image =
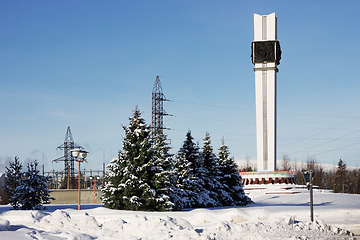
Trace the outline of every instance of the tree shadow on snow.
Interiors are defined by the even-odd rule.
[[[298,203],[280,203],[276,204],[272,203],[267,201],[261,202],[263,201],[255,202],[255,204],[248,205],[247,207],[272,207],[270,206],[277,207],[288,207],[305,206],[310,206],[310,202]],[[324,202],[322,203],[314,203],[313,206],[325,206],[330,205],[333,203],[331,202]]]
[[[17,230],[26,228],[27,229],[31,230],[33,229],[26,227],[28,226],[22,225],[11,225],[10,223],[10,231],[17,231]]]
[[[76,210],[78,209],[78,205],[76,204],[52,204],[50,205],[43,205],[47,208],[43,210],[45,211],[49,211],[51,212],[57,210],[73,209]],[[104,206],[101,204],[82,204],[81,206],[81,210],[86,210],[98,208]]]

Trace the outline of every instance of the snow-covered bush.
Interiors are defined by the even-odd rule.
[[[22,165],[17,156],[15,156],[14,162],[10,162],[10,168],[6,167],[6,173],[5,171],[6,177],[6,185],[5,183],[4,189],[5,193],[9,200],[10,205],[15,209],[19,209],[20,205],[18,197],[14,197],[15,191],[17,187],[21,184],[21,180],[24,173],[20,171],[22,170]]]
[[[13,206],[14,209],[31,210],[40,210],[44,209],[43,204],[45,203],[49,203],[50,199],[55,199],[50,197],[50,192],[47,188],[48,177],[39,174],[39,170],[37,169],[38,163],[36,160],[34,162],[27,164],[28,172],[21,172],[22,166],[17,156],[14,161],[13,163],[10,163],[10,168],[6,168],[6,173],[7,179],[5,187],[5,192],[9,199],[9,203]]]
[[[47,187],[47,183],[49,180],[49,178],[39,174],[39,170],[37,169],[38,163],[35,159],[35,161],[27,164],[28,171],[24,173],[22,180],[21,178],[21,183],[15,190],[14,197],[18,199],[22,210],[43,210],[44,208],[43,203],[49,203],[51,199],[55,199],[50,197],[50,192]]]

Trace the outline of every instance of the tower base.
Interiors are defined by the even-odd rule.
[[[241,175],[244,186],[251,185],[257,185],[278,184],[296,184],[294,173],[291,171],[253,171],[251,172],[240,172],[239,174]]]

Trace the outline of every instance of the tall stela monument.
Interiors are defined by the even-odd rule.
[[[281,53],[279,41],[277,39],[277,18],[275,13],[268,15],[262,15],[254,14],[254,40],[252,43],[252,61],[254,65],[256,96],[256,120],[257,142],[257,159],[258,171],[276,171],[276,93],[278,65],[280,64]]]

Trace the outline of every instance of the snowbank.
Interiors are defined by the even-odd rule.
[[[10,229],[10,222],[7,220],[1,220],[0,218],[0,231],[5,231],[5,230],[9,231]]]
[[[315,221],[310,223],[309,210],[309,195],[306,191],[296,194],[267,194],[263,191],[257,191],[250,194],[256,203],[245,207],[228,207],[205,209],[190,209],[178,212],[143,212],[123,211],[107,209],[96,205],[85,205],[81,211],[76,210],[76,205],[49,205],[46,211],[11,211],[9,206],[0,208],[0,239],[77,239],[357,239],[350,231],[360,230],[360,195],[336,194],[327,191],[317,190],[314,194],[314,201]]]

